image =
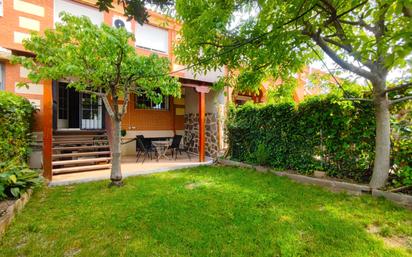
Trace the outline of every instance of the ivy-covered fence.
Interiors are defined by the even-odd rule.
[[[259,105],[247,104],[238,108],[232,107],[229,111],[227,126],[230,159],[270,166],[282,169],[289,169],[296,170],[302,173],[310,173],[316,170],[325,170],[329,176],[353,179],[359,181],[368,181],[372,172],[374,155],[374,142],[375,132],[374,113],[372,104],[368,102],[355,103],[339,100],[337,96],[331,95],[326,95],[310,98],[297,106],[292,103],[284,103],[272,105]]]
[[[24,98],[11,93],[10,92],[0,91],[0,173],[1,171],[1,167],[8,166],[11,162],[15,165],[26,163],[30,149],[31,136],[31,132],[33,121],[33,114],[34,110],[30,102]]]

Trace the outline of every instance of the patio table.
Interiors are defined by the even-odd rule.
[[[157,161],[159,161],[162,157],[166,159],[170,159],[166,156],[166,153],[169,148],[171,144],[171,142],[167,140],[165,141],[152,141],[152,145],[153,145],[156,151],[157,155]]]

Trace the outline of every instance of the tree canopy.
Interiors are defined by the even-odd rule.
[[[277,0],[265,1],[251,1],[233,0],[229,1],[207,0],[196,0],[190,1],[178,0],[176,4],[178,18],[183,21],[182,38],[177,47],[177,54],[182,63],[202,63],[204,67],[213,67],[217,65],[226,65],[230,68],[241,70],[238,82],[255,85],[268,75],[276,77],[292,73],[302,66],[320,58],[318,54],[326,53],[337,63],[353,73],[371,80],[378,76],[385,76],[391,70],[398,68],[406,68],[411,71],[412,30],[410,1],[360,1],[306,0],[284,1]],[[384,63],[384,70],[378,70],[373,64]]]

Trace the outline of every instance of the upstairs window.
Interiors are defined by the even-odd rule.
[[[84,16],[88,17],[94,25],[99,25],[104,22],[104,16],[103,12],[100,12],[97,8],[82,4],[69,0],[54,0],[54,9],[53,7],[54,15],[54,22],[60,22],[61,20],[59,16],[59,14],[63,11],[79,17]]]
[[[162,102],[159,104],[157,104],[155,103],[146,96],[144,95],[140,96],[135,96],[135,107],[136,109],[153,110],[169,110],[169,97],[167,96],[163,96]]]
[[[136,46],[139,47],[163,53],[168,53],[168,31],[165,29],[163,29],[146,24],[143,25],[137,24],[135,38],[136,36]]]

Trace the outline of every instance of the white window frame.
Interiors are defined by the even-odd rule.
[[[144,24],[143,26],[137,23],[136,25],[135,34],[136,41],[135,42],[136,47],[150,50],[156,52],[167,54],[169,53],[169,31],[166,29],[158,27],[148,24]],[[163,42],[162,46],[157,42],[159,34],[164,33],[163,38],[164,36],[165,42]],[[148,32],[148,30],[152,30],[154,32],[154,35],[147,36],[147,34],[142,36],[143,33]],[[153,42],[155,42],[158,44],[153,45]]]

